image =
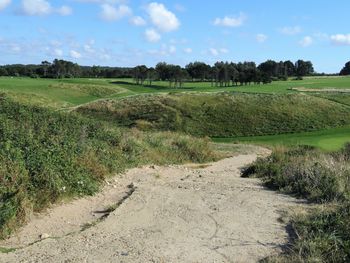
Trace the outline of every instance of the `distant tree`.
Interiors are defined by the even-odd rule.
[[[259,65],[258,68],[262,73],[268,75],[270,77],[272,77],[277,76],[278,68],[278,63],[272,60],[267,60]]]
[[[284,62],[284,66],[286,70],[287,76],[295,76],[296,72],[295,71],[295,67],[294,63],[289,60]]]
[[[144,81],[147,79],[148,75],[148,68],[144,65],[139,65],[134,68],[134,74],[133,74],[136,84],[139,84],[143,85]]]
[[[42,78],[43,77],[46,78],[48,73],[49,68],[51,65],[51,63],[45,60],[46,61],[42,61],[41,64],[41,66],[43,74]]]
[[[0,76],[8,76],[8,72],[7,72],[6,68],[2,67],[0,67]]]
[[[185,70],[181,68],[181,67],[177,65],[173,65],[169,64],[168,66],[167,64],[169,75],[169,79],[168,77],[169,83],[169,87],[172,87],[172,83],[174,86],[174,88],[181,87],[182,87],[183,82],[186,75],[185,72]],[[186,72],[187,74],[187,71]]]
[[[157,75],[157,71],[153,68],[152,67],[148,69],[147,74],[147,79],[149,83],[150,86],[152,86],[152,82],[156,80],[158,76]]]
[[[350,61],[348,62],[347,62],[340,72],[339,74],[342,75],[350,75]]]
[[[170,75],[169,76],[170,71],[169,73],[170,68],[168,64],[164,62],[161,62],[157,64],[155,68],[156,71],[160,80],[164,81],[169,79]]]
[[[91,69],[91,75],[96,78],[98,78],[101,73],[101,68],[99,66],[93,65]]]
[[[202,62],[196,62],[192,63],[189,63],[185,68],[188,73],[188,75],[192,78],[192,82],[195,78],[196,79],[203,81],[208,78],[210,70],[210,66]]]
[[[313,73],[314,73],[314,71],[312,63],[309,61],[298,60],[295,65],[296,73],[296,74],[298,78],[303,78],[301,77],[309,75]]]

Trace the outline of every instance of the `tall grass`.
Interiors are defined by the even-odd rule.
[[[106,176],[123,171],[127,168],[149,163],[166,164],[164,163],[201,162],[214,160],[216,155],[211,148],[208,140],[192,138],[188,136],[170,133],[149,133],[109,126],[103,123],[72,114],[61,113],[33,106],[26,106],[12,101],[4,96],[0,96],[0,238],[4,238],[25,222],[33,211],[41,211],[51,204],[63,199],[96,193]]]
[[[224,137],[230,137],[279,134],[318,130],[350,124],[350,107],[326,99],[297,94],[287,95],[255,94],[223,93],[221,94],[177,94],[146,96],[141,96],[116,100],[100,101],[83,106],[77,109],[78,112],[88,117],[110,121],[125,127],[137,127],[148,130],[178,131],[197,136]]]
[[[280,148],[275,150],[272,155],[266,158],[258,159],[255,163],[243,170],[243,176],[256,176],[262,178],[266,185],[282,192],[305,198],[310,201],[322,204],[319,208],[314,209],[307,215],[301,214],[293,218],[291,222],[296,234],[290,251],[283,256],[270,258],[265,261],[271,262],[350,262],[350,151],[350,145],[347,145],[343,150],[333,153],[322,153],[315,149],[310,147],[300,147],[292,149]]]

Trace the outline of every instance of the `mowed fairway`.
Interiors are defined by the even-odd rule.
[[[153,82],[152,86],[146,85],[135,85],[132,79],[94,79],[88,78],[66,79],[40,79],[22,78],[0,77],[0,92],[9,93],[19,99],[25,100],[28,95],[36,96],[38,101],[56,102],[59,106],[67,104],[74,106],[103,98],[119,98],[141,94],[162,93],[195,92],[218,92],[231,91],[253,93],[294,93],[299,92],[291,88],[324,89],[345,89],[350,88],[350,77],[312,77],[299,81],[294,80],[282,81],[277,81],[264,85],[255,85],[255,84],[243,86],[223,87],[213,87],[211,82],[185,82],[182,88],[170,88],[168,82],[162,81],[157,81]],[[109,89],[108,92],[94,92],[100,89]],[[33,98],[27,98],[29,102],[36,102]]]
[[[312,132],[307,132],[291,134],[287,134],[266,136],[241,137],[231,138],[213,138],[213,141],[221,143],[229,143],[236,142],[263,145],[276,146],[280,145],[284,146],[305,145],[314,146],[319,148],[325,151],[334,151],[339,149],[344,146],[345,143],[350,142],[350,128],[349,126],[343,127]]]
[[[77,106],[98,100],[105,99],[116,99],[147,94],[171,93],[232,92],[255,93],[285,94],[292,93],[300,93],[292,88],[318,89],[317,92],[306,92],[310,95],[325,98],[343,105],[350,106],[350,94],[345,93],[327,92],[320,92],[320,89],[350,89],[350,77],[310,77],[300,81],[293,80],[283,81],[276,81],[266,85],[255,85],[224,87],[213,87],[210,82],[188,82],[184,83],[182,88],[170,88],[168,82],[158,81],[153,82],[153,86],[145,85],[135,85],[132,79],[93,79],[89,78],[67,79],[40,79],[22,78],[0,77],[0,93],[3,92],[15,100],[22,102],[58,109],[64,109]],[[337,150],[350,140],[350,127],[341,127],[339,128],[310,132],[266,136],[223,138],[216,138],[215,141],[220,142],[244,142],[255,143],[265,145],[288,145],[303,144],[315,146],[327,151]]]

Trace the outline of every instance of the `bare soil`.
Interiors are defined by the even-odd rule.
[[[288,234],[285,226],[280,219],[281,213],[303,205],[302,201],[265,189],[258,179],[240,178],[240,168],[254,161],[258,155],[267,154],[266,150],[256,148],[254,153],[243,154],[205,165],[190,165],[161,167],[151,166],[133,169],[124,174],[110,179],[101,193],[95,196],[80,199],[53,207],[43,214],[33,216],[32,220],[15,235],[9,239],[0,242],[0,248],[18,248],[10,253],[0,253],[0,262],[255,262],[267,256],[281,252],[282,247],[288,242]]]

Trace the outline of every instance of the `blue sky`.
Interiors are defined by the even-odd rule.
[[[21,63],[39,63],[43,60],[52,60],[56,58],[66,59],[85,65],[134,66],[140,64],[152,66],[161,61],[183,65],[196,60],[212,64],[218,60],[241,61],[255,61],[259,63],[267,59],[295,61],[299,58],[312,61],[317,72],[338,72],[345,63],[350,60],[350,31],[348,19],[350,8],[350,0],[307,0],[282,1],[272,0],[232,0],[202,1],[166,0],[162,1],[126,0],[0,0],[0,64]]]

